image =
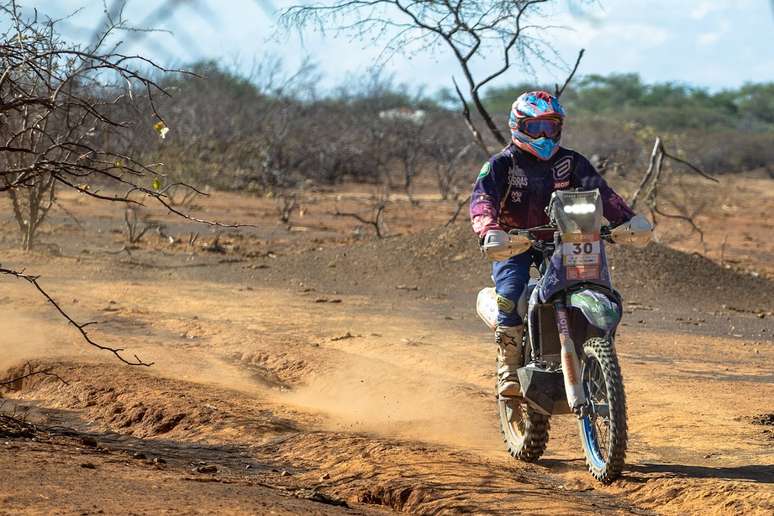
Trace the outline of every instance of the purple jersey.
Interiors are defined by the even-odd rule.
[[[553,191],[562,189],[579,188],[585,190],[599,189],[603,204],[604,217],[614,226],[629,220],[635,214],[624,200],[611,189],[587,159],[578,152],[561,147],[550,160],[540,160],[511,144],[484,164],[475,183],[470,203],[470,215],[474,231],[481,236],[489,229],[502,229],[507,231],[516,228],[528,228],[548,224],[549,220],[545,210],[549,203]]]

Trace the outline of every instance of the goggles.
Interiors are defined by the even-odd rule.
[[[550,138],[556,138],[561,134],[562,126],[562,122],[560,119],[552,118],[526,118],[519,121],[518,126],[518,130],[530,137],[535,138],[545,137]]]

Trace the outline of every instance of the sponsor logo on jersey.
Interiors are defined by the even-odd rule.
[[[557,182],[561,181],[568,180],[571,172],[572,166],[572,156],[565,156],[559,160],[553,165],[552,169],[553,179]]]
[[[516,203],[518,204],[522,202],[523,194],[523,192],[518,190],[513,190],[510,192],[511,202]]]
[[[486,162],[482,167],[478,175],[477,180],[479,180],[483,178],[488,175],[491,170],[491,164],[490,162]]]
[[[512,187],[519,188],[526,188],[528,185],[528,179],[525,175],[517,174],[522,171],[517,171],[516,173],[512,172],[509,175],[509,183]]]
[[[554,184],[554,189],[561,189],[566,188],[570,185],[570,181],[568,180],[564,180],[566,181],[555,181]]]

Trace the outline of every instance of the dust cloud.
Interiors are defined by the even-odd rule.
[[[265,390],[266,386],[257,381],[249,372],[235,364],[210,352],[193,349],[173,349],[156,346],[146,347],[137,345],[136,350],[142,353],[142,357],[153,362],[153,366],[146,372],[166,378],[229,389],[253,396]]]
[[[328,417],[325,426],[327,430],[368,432],[390,437],[398,437],[465,447],[471,449],[489,451],[499,443],[493,396],[479,392],[477,388],[459,383],[430,371],[420,371],[407,364],[393,364],[363,357],[354,356],[333,371],[310,379],[308,384],[281,395],[280,401],[323,413]]]
[[[21,311],[7,311],[0,312],[0,372],[29,360],[57,358],[80,355],[79,351],[69,339],[63,337],[62,332],[67,330],[62,328],[63,324],[56,325]]]

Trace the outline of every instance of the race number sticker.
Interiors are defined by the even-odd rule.
[[[562,245],[563,264],[566,271],[567,280],[600,279],[601,249],[599,235],[564,235]]]
[[[593,265],[599,263],[600,255],[600,241],[596,241],[563,243],[562,248],[563,256],[565,265]]]

